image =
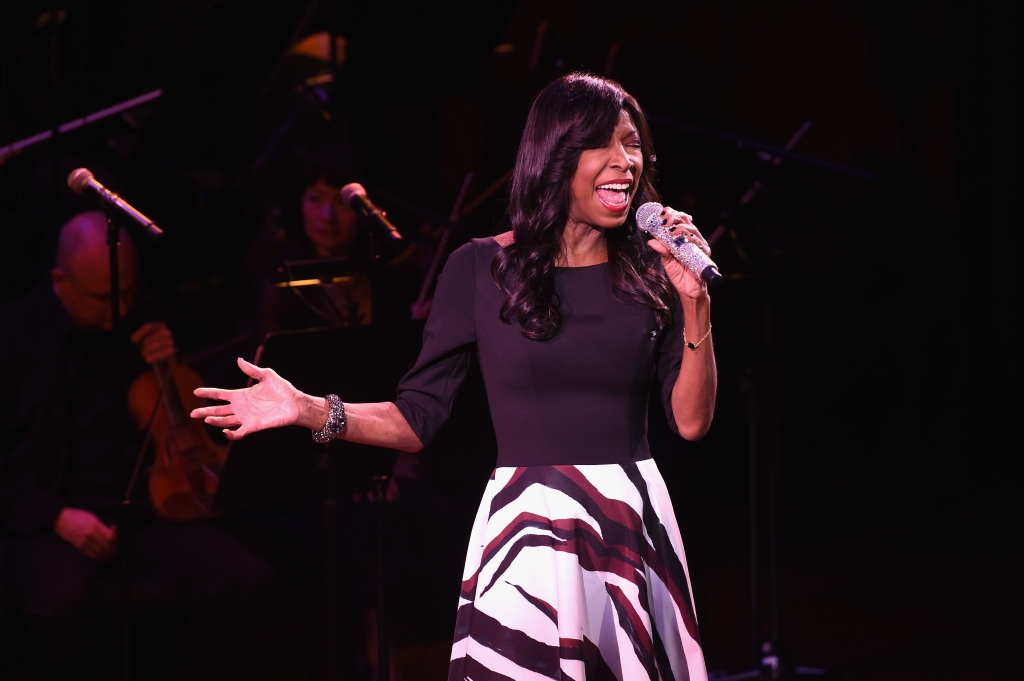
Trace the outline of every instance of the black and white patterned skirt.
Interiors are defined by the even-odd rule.
[[[543,466],[496,468],[487,487],[474,524],[464,574],[448,681],[543,680],[586,681],[683,680],[705,681],[706,675],[681,539],[665,484],[653,460],[621,465]]]

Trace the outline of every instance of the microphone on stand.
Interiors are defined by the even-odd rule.
[[[714,262],[695,244],[687,240],[682,235],[672,234],[662,223],[661,213],[664,206],[655,202],[649,202],[641,205],[636,212],[636,222],[639,229],[655,238],[666,246],[672,255],[694,275],[711,286],[717,286],[723,279]]]
[[[161,237],[165,233],[154,222],[132,206],[116,193],[108,189],[94,178],[93,173],[85,168],[78,168],[70,173],[67,181],[70,188],[77,194],[83,194],[86,189],[91,190],[102,200],[119,210],[140,225],[148,236],[154,239]]]
[[[367,217],[376,225],[381,228],[391,241],[399,241],[403,238],[396,227],[387,218],[384,212],[377,207],[367,196],[365,188],[360,183],[349,183],[340,190],[341,198],[355,209]]]

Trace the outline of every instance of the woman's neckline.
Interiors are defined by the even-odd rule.
[[[560,266],[556,265],[555,268],[557,270],[581,270],[591,268],[600,267],[608,264],[608,260],[601,262],[588,265],[574,266]]]
[[[608,260],[605,261],[588,265],[574,266],[562,266],[556,265],[555,270],[578,270],[597,267],[608,264]],[[502,240],[499,240],[498,236],[503,236],[505,234],[491,237],[492,241],[499,249],[504,247],[506,244],[502,243]]]

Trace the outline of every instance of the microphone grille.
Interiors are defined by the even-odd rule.
[[[648,233],[653,233],[661,224],[661,213],[663,209],[662,205],[656,202],[648,202],[641,205],[636,212],[636,222],[639,229]]]
[[[85,168],[78,168],[71,172],[67,181],[69,186],[75,193],[82,194],[90,180],[94,179],[93,173]]]
[[[340,193],[342,200],[350,204],[352,200],[355,196],[367,197],[367,193],[364,187],[358,183],[350,183],[341,188]]]

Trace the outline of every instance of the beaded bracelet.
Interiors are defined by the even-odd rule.
[[[312,439],[319,444],[324,444],[328,443],[344,430],[346,423],[345,411],[343,403],[336,394],[331,394],[326,396],[329,409],[329,413],[327,421],[323,429],[316,431],[312,431]]]

